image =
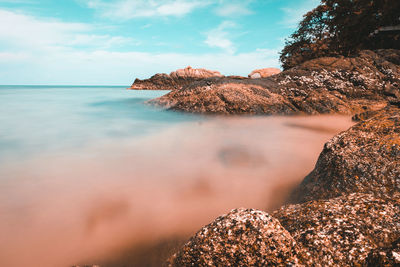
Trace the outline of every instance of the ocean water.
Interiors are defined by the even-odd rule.
[[[56,153],[74,147],[80,147],[98,142],[102,142],[106,139],[117,139],[122,142],[126,139],[153,133],[175,124],[186,121],[201,120],[200,116],[192,116],[179,113],[160,110],[144,104],[144,101],[164,95],[167,91],[129,91],[125,87],[89,86],[0,86],[0,160],[19,159],[45,152]]]
[[[348,116],[277,117],[201,116],[163,110],[145,104],[146,100],[163,95],[166,91],[128,91],[124,87],[36,86],[0,86],[0,265],[9,267],[34,266],[46,267],[97,264],[101,266],[160,266],[179,244],[216,217],[234,208],[244,207],[271,211],[281,206],[290,192],[313,168],[325,142],[337,133],[347,129],[353,124]]]

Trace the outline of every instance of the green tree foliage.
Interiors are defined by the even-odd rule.
[[[281,53],[280,58],[283,68],[287,69],[297,65],[307,60],[324,56],[334,56],[341,55],[348,56],[362,49],[395,48],[400,49],[400,31],[385,31],[387,26],[400,26],[400,0],[322,0],[320,5],[311,11],[305,14],[297,29],[286,42],[285,46]]]

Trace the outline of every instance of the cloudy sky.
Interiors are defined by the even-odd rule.
[[[186,66],[201,67],[220,71],[227,75],[246,75],[255,68],[270,67],[279,67],[278,54],[284,44],[284,39],[292,33],[304,13],[318,5],[319,0],[0,0],[0,84],[50,84],[73,85],[129,85],[136,77],[145,78],[159,72],[169,72]]]

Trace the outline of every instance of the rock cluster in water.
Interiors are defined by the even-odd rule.
[[[129,89],[136,90],[177,90],[196,81],[212,77],[223,77],[218,71],[214,71],[203,69],[194,69],[189,66],[184,69],[179,69],[169,74],[157,74],[148,79],[142,80],[136,79],[132,85]]]
[[[253,79],[236,79],[225,77],[202,79],[188,84],[179,89],[157,99],[150,101],[150,103],[170,109],[175,110],[198,113],[233,114],[277,114],[281,115],[296,114],[322,114],[331,113],[352,114],[370,110],[378,110],[385,106],[388,102],[394,104],[400,104],[400,50],[393,50],[362,51],[355,57],[328,57],[311,60],[279,74],[265,78]]]
[[[284,206],[270,215],[264,212],[248,209],[239,209],[220,217],[197,233],[185,246],[169,259],[169,266],[400,266],[400,117],[400,109],[392,104],[370,118],[360,122],[355,126],[331,139],[326,145],[314,170],[295,191],[291,197],[294,204]]]

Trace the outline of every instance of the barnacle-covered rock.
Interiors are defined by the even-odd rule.
[[[278,218],[283,227],[289,231],[294,239],[305,249],[311,254],[312,262],[306,265],[323,266],[358,266],[364,263],[365,259],[371,251],[379,247],[383,247],[387,246],[400,237],[400,195],[396,193],[392,198],[379,198],[371,194],[356,193],[327,200],[312,201],[305,203],[285,206],[273,213],[272,216]]]
[[[398,239],[392,243],[389,247],[385,247],[372,250],[368,255],[367,259],[366,260],[365,265],[369,267],[385,267],[392,266],[399,267],[400,265],[400,239]]]
[[[400,192],[400,109],[395,107],[389,107],[369,119],[363,121],[357,124],[348,130],[339,134],[326,143],[314,170],[308,175],[294,192],[291,197],[291,202],[302,202],[317,199],[326,199],[354,192],[374,193],[380,195],[390,196],[395,192]]]
[[[389,103],[395,104],[400,102],[400,69],[398,58],[400,58],[400,50],[361,51],[356,57],[327,57],[311,60],[279,74],[265,78],[255,79],[233,79],[228,77],[212,78],[190,83],[178,90],[173,91],[166,95],[149,102],[156,105],[175,110],[199,113],[240,114],[321,114],[330,113],[353,114],[368,110],[379,110]]]
[[[281,225],[277,219],[273,218],[265,212],[249,209],[235,209],[228,214],[217,218],[215,221],[201,229],[181,250],[169,259],[169,266],[284,266],[297,265],[302,261],[303,255],[298,254],[300,251],[295,241],[291,236]]]

